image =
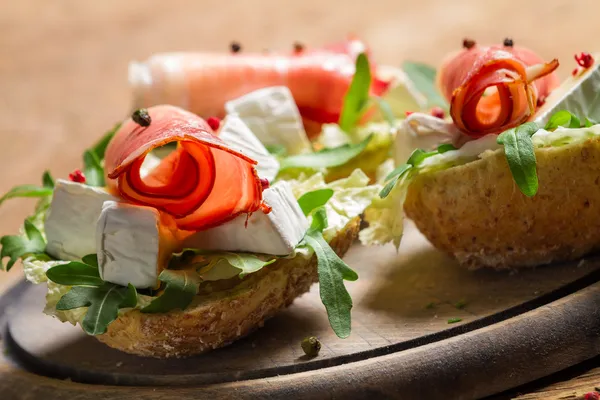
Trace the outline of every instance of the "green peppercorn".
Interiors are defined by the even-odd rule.
[[[310,357],[315,357],[318,355],[321,348],[321,343],[316,337],[312,336],[306,338],[301,342],[301,346],[305,354]]]
[[[151,118],[147,110],[143,108],[135,111],[134,112],[131,117],[133,121],[143,127],[148,127],[151,123]]]

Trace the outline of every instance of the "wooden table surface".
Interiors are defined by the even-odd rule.
[[[0,193],[17,184],[39,182],[43,169],[49,168],[56,177],[63,177],[80,165],[82,151],[109,127],[128,113],[131,100],[127,84],[127,63],[133,59],[142,59],[155,52],[178,50],[225,50],[232,40],[239,41],[246,50],[287,49],[295,40],[311,45],[342,39],[349,33],[354,33],[371,44],[376,62],[397,65],[408,59],[438,64],[445,54],[459,47],[464,37],[471,37],[482,43],[498,43],[508,36],[518,43],[534,49],[546,58],[560,58],[560,76],[566,77],[575,65],[574,52],[600,50],[599,2],[587,0],[471,0],[438,1],[432,0],[373,0],[366,2],[306,0],[295,2],[269,0],[237,1],[150,1],[146,0],[60,1],[21,0],[0,1]],[[600,370],[593,370],[552,386],[525,388],[538,392],[523,395],[523,399],[552,398],[576,398],[600,383]],[[13,200],[0,208],[0,235],[16,232],[34,202]],[[16,268],[8,274],[0,272],[0,292],[20,277],[22,272]]]

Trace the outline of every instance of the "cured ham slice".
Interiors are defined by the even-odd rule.
[[[224,117],[224,103],[261,88],[276,86],[288,86],[305,121],[306,128],[310,136],[320,132],[320,124],[338,122],[344,98],[355,70],[355,58],[362,52],[368,52],[365,45],[359,40],[352,39],[347,41],[330,45],[320,49],[305,49],[288,53],[207,53],[193,52],[156,54],[145,61],[131,63],[129,73],[130,83],[133,89],[136,107],[146,107],[158,104],[170,104],[182,107],[202,117],[216,116]],[[371,87],[374,95],[381,95],[387,88],[389,84],[374,78]]]
[[[557,60],[546,63],[533,52],[525,48],[498,46],[486,47],[474,46],[450,57],[443,63],[438,75],[438,87],[451,104],[450,114],[457,128],[471,137],[479,137],[489,134],[495,134],[523,123],[535,113],[539,100],[543,100],[559,83],[557,76],[553,71],[559,66]]]
[[[175,217],[178,227],[185,230],[200,230],[219,225],[243,213],[251,213],[261,208],[262,198],[262,186],[254,167],[255,161],[231,149],[213,133],[210,127],[202,118],[174,106],[161,105],[147,109],[152,121],[149,126],[144,127],[129,119],[122,124],[107,148],[105,158],[105,167],[108,188],[130,202],[154,207]],[[179,146],[146,176],[142,178],[140,170],[145,157],[150,151],[172,142],[177,142]]]

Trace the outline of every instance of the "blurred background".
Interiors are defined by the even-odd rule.
[[[437,66],[447,53],[460,48],[463,38],[468,37],[485,44],[500,43],[506,37],[511,37],[516,44],[527,46],[547,59],[558,57],[562,64],[558,72],[563,79],[575,68],[574,52],[600,50],[600,0],[393,0],[341,1],[304,0],[300,1],[265,0],[193,1],[172,0],[166,1],[128,0],[75,1],[4,0],[0,4],[0,192],[4,193],[15,184],[39,183],[44,169],[49,168],[55,177],[64,177],[75,168],[80,167],[82,151],[115,123],[129,114],[131,98],[127,80],[128,61],[144,59],[156,52],[183,50],[227,51],[232,40],[240,42],[244,51],[260,51],[266,49],[290,49],[295,40],[310,46],[341,40],[351,33],[366,41],[372,49],[374,61],[381,64],[400,65],[403,60],[422,61]],[[0,210],[0,235],[16,232],[33,205],[33,201],[13,200],[4,204]],[[0,271],[0,286],[12,280]]]

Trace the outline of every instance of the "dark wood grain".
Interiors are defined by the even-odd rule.
[[[2,166],[1,193],[16,184],[39,181],[43,168],[63,177],[79,165],[82,150],[129,111],[130,100],[126,74],[128,60],[145,58],[154,52],[176,50],[218,50],[226,48],[231,40],[240,40],[246,50],[289,47],[296,39],[312,46],[344,37],[350,31],[369,41],[377,61],[398,66],[405,58],[438,64],[446,53],[457,48],[465,35],[483,42],[498,42],[507,36],[538,51],[545,57],[558,57],[563,64],[559,74],[566,77],[574,66],[573,53],[583,50],[593,51],[598,48],[600,3],[585,0],[559,1],[456,0],[451,2],[395,0],[374,0],[367,3],[306,1],[287,3],[272,0],[236,1],[79,1],[44,2],[33,0],[0,2],[0,160]],[[415,257],[406,261],[389,251],[375,252],[379,258],[359,266],[362,280],[350,286],[357,302],[355,336],[344,342],[325,336],[324,360],[416,338],[448,328],[446,318],[461,317],[465,324],[544,293],[586,273],[575,265],[558,273],[560,267],[503,276],[486,272],[472,274],[453,267],[437,269],[444,256],[415,250]],[[313,373],[309,372],[277,378],[196,389],[131,389],[83,385],[39,377],[4,364],[0,387],[3,399],[41,396],[48,398],[133,398],[176,398],[225,393],[222,398],[267,397],[276,386],[279,395],[312,397],[397,396],[411,376],[397,364],[384,360],[365,367],[346,364]],[[243,343],[266,345],[268,351],[285,357],[272,356],[268,365],[287,365],[300,351],[295,344],[301,335],[286,326],[302,327],[311,332],[327,327],[323,312],[313,292]],[[594,348],[573,347],[560,361],[534,346],[522,350],[534,359],[530,370],[511,369],[497,379],[526,381],[549,371],[543,367],[546,360],[556,367],[584,359]],[[16,231],[34,203],[30,201],[12,201],[0,208],[0,235]],[[535,325],[545,340],[562,340],[566,349],[572,341],[567,333]],[[577,314],[585,306],[565,315],[543,308],[544,314],[531,314],[532,321],[542,322]],[[0,292],[22,279],[19,267],[8,274],[0,272]],[[586,326],[588,336],[574,338],[594,343],[594,326]],[[469,306],[459,311],[453,305],[464,298]],[[271,345],[267,340],[284,332],[285,338]],[[431,301],[440,303],[434,310],[422,309]],[[460,365],[438,362],[459,373]],[[499,334],[493,337],[481,336],[485,342],[505,337]],[[483,371],[466,371],[484,380]],[[398,367],[399,376],[391,375],[393,365]],[[441,388],[440,384],[424,388],[432,391]],[[494,326],[469,333],[484,332]]]
[[[524,383],[551,373],[557,369],[583,361],[596,353],[600,347],[600,312],[597,307],[600,296],[600,284],[597,283],[572,295],[508,320],[449,339],[407,350],[348,364],[290,375],[283,375],[256,380],[208,385],[199,387],[136,388],[80,384],[43,377],[15,368],[5,359],[0,361],[0,372],[4,378],[0,382],[0,389],[9,399],[42,396],[48,399],[70,398],[75,399],[191,399],[201,397],[224,399],[267,398],[399,398],[407,399],[440,398],[475,399],[504,390],[508,382],[515,384]]]

